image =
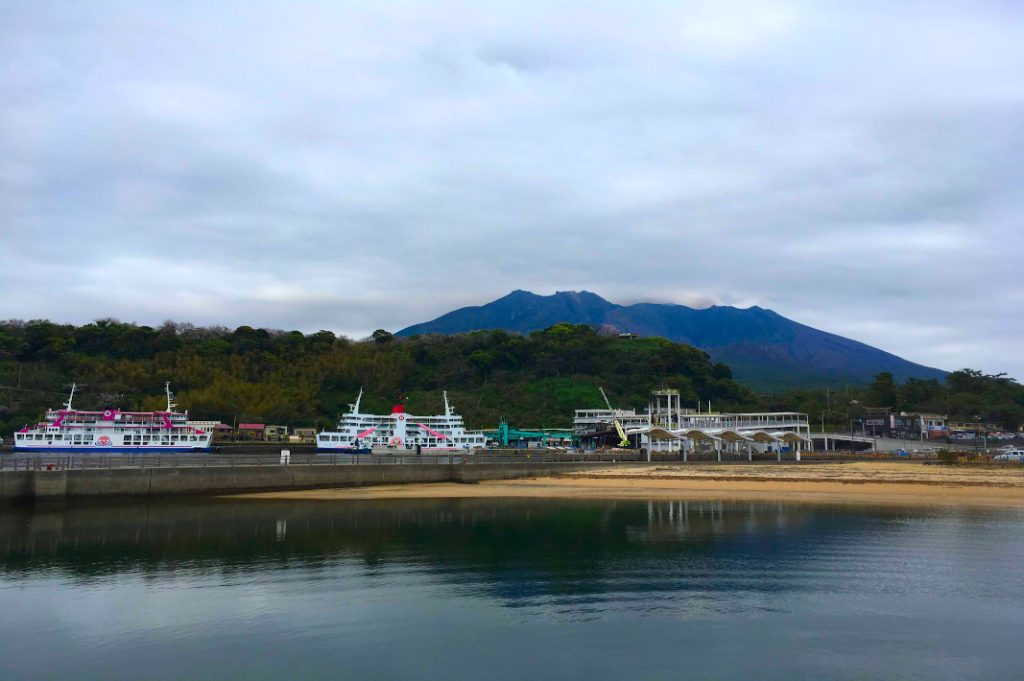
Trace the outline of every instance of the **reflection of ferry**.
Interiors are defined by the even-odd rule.
[[[75,385],[63,409],[48,410],[45,421],[33,427],[26,427],[15,433],[15,449],[25,451],[71,452],[121,452],[142,453],[147,452],[208,450],[213,434],[187,424],[187,413],[175,412],[168,382],[166,386],[167,400],[167,411],[149,412],[128,412],[112,409],[101,411],[80,411],[72,408]]]
[[[444,392],[445,414],[432,416],[416,416],[405,413],[404,404],[395,405],[389,415],[362,414],[359,410],[362,394],[361,389],[356,403],[350,405],[350,411],[342,416],[335,431],[324,431],[317,435],[318,449],[351,453],[368,452],[375,447],[385,447],[397,450],[442,451],[451,451],[481,448],[487,443],[483,433],[466,431],[461,416],[454,413]]]

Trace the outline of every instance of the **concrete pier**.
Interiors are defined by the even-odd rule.
[[[0,471],[0,503],[49,502],[103,498],[134,497],[206,496],[235,493],[381,485],[447,482],[468,482],[553,475],[564,472],[609,466],[606,462],[584,463],[363,464],[349,465],[292,466],[286,465],[92,469]]]

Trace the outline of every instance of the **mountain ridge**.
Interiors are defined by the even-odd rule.
[[[559,291],[546,297],[519,288],[502,297],[482,305],[459,308],[428,322],[413,325],[398,331],[395,335],[408,336],[429,333],[452,334],[487,329],[501,329],[512,332],[528,333],[562,322],[580,323],[645,336],[659,336],[705,350],[714,360],[730,364],[738,380],[757,387],[788,387],[868,382],[877,372],[890,371],[897,380],[943,378],[948,372],[906,360],[886,351],[855,340],[810,327],[758,306],[747,308],[716,306],[700,309],[665,303],[615,304],[590,291]]]

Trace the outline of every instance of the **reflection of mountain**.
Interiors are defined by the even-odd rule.
[[[882,524],[878,519],[822,507],[652,501],[426,500],[336,502],[193,501],[186,504],[71,508],[59,510],[10,509],[0,516],[0,569],[10,573],[57,569],[82,577],[130,572],[155,573],[184,565],[209,572],[300,567],[317,571],[345,565],[373,571],[398,567],[438,576],[461,588],[500,598],[510,605],[541,605],[553,599],[570,606],[599,603],[605,593],[689,592],[693,595],[734,588],[738,567],[746,589],[757,592],[807,588],[814,580],[789,581],[773,571],[777,565],[811,576],[819,550],[836,551],[836,536],[849,548],[872,538]]]

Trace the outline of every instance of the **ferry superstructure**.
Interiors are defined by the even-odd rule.
[[[210,448],[212,432],[189,425],[187,412],[176,412],[169,383],[166,384],[167,411],[143,412],[132,412],[110,409],[99,411],[84,411],[73,409],[72,403],[76,386],[72,386],[71,393],[63,408],[48,410],[44,421],[32,427],[25,427],[15,433],[14,449],[18,451],[72,452],[79,453],[130,453],[206,451]]]
[[[364,414],[360,411],[361,389],[356,402],[349,405],[350,410],[342,416],[335,431],[323,431],[317,435],[317,445],[319,450],[351,453],[368,452],[375,448],[387,448],[402,451],[416,451],[418,447],[420,452],[455,451],[483,448],[486,444],[486,437],[480,432],[466,431],[461,415],[456,414],[444,391],[444,414],[431,416],[417,416],[405,413],[404,404],[396,404],[389,415]]]

